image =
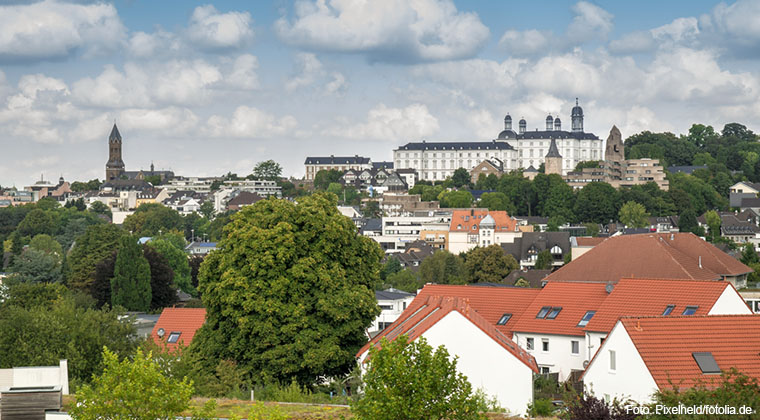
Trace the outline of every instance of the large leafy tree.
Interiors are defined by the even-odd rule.
[[[471,207],[473,199],[472,195],[469,191],[462,190],[458,191],[444,191],[439,194],[438,198],[440,202],[440,206],[443,208],[467,208]]]
[[[173,243],[165,239],[157,239],[148,243],[148,246],[152,247],[162,255],[167,261],[174,275],[173,282],[177,287],[186,293],[193,295],[197,293],[195,288],[192,284],[191,279],[191,270],[187,254]]]
[[[134,213],[126,218],[123,224],[124,229],[136,235],[143,236],[153,236],[157,235],[161,232],[167,232],[171,230],[184,230],[185,223],[181,215],[174,210],[157,203],[147,203],[139,206]]]
[[[641,228],[648,225],[648,221],[649,213],[646,212],[646,208],[641,204],[633,201],[628,201],[620,209],[618,214],[619,216],[619,220],[626,226],[634,228]]]
[[[19,234],[23,236],[34,236],[40,234],[52,234],[56,227],[55,222],[50,212],[37,208],[28,213],[22,222],[19,224],[18,229]]]
[[[111,281],[111,302],[113,306],[119,305],[131,311],[146,311],[150,309],[151,301],[151,275],[150,264],[143,255],[142,247],[137,243],[137,239],[131,235],[121,237],[120,245],[114,267],[114,276]]]
[[[598,182],[591,182],[584,186],[579,192],[577,196],[574,208],[574,212],[577,220],[581,222],[585,222],[608,223],[617,217],[619,201],[619,192],[608,183]]]
[[[476,247],[469,251],[465,255],[465,265],[468,275],[467,280],[471,283],[477,283],[484,282],[499,283],[513,270],[519,267],[518,263],[513,256],[505,253],[501,246],[497,245],[492,245],[485,247]]]
[[[164,375],[159,364],[154,360],[151,353],[144,354],[142,350],[138,349],[134,358],[124,358],[120,363],[118,355],[104,348],[102,355],[104,370],[102,374],[95,378],[92,385],[86,385],[77,392],[77,404],[72,405],[70,412],[74,420],[123,419],[141,420],[174,419],[188,408],[193,389],[191,381],[185,377],[182,381]]]
[[[85,233],[76,239],[76,243],[69,255],[67,261],[67,282],[70,287],[86,290],[89,289],[95,278],[95,269],[97,264],[119,247],[120,239],[126,233],[117,226],[109,224],[98,224],[87,227]]]
[[[466,271],[462,258],[445,250],[438,250],[431,256],[424,259],[420,265],[419,273],[422,283],[455,284],[466,284]]]
[[[464,186],[469,185],[471,181],[471,177],[467,169],[463,168],[457,168],[454,172],[451,178],[453,184],[456,188],[460,188]]]
[[[509,214],[515,214],[515,207],[506,195],[501,192],[487,192],[482,194],[477,206],[480,207],[487,208],[492,211],[505,211]]]
[[[391,342],[384,338],[379,345],[371,347],[366,372],[363,377],[364,387],[364,394],[352,407],[352,411],[362,420],[436,420],[453,419],[466,420],[485,419],[486,404],[483,397],[473,392],[472,386],[465,375],[457,371],[457,357],[451,357],[445,347],[441,346],[434,350],[422,336],[410,343],[405,335],[401,335]]]
[[[278,163],[273,160],[268,160],[257,163],[253,170],[252,176],[256,179],[263,180],[278,180],[282,173],[282,167]]]
[[[151,294],[150,309],[155,310],[170,306],[177,302],[176,288],[173,283],[174,278],[174,274],[170,265],[166,258],[154,248],[148,245],[143,245],[143,254],[149,265],[150,269],[150,290]]]
[[[248,379],[267,382],[295,380],[303,384],[310,384],[319,377],[345,374],[353,368],[355,352],[367,341],[364,332],[379,312],[373,290],[379,280],[381,249],[373,240],[358,235],[352,222],[337,211],[335,197],[331,194],[317,194],[304,198],[297,204],[283,200],[264,200],[244,208],[233,217],[217,250],[207,256],[201,268],[199,287],[207,312],[207,320],[191,344],[192,352],[200,356],[206,369],[212,369],[221,360],[236,360]]]
[[[59,282],[61,279],[61,267],[59,257],[55,254],[43,252],[33,248],[28,248],[21,255],[14,259],[12,269],[13,273],[12,280],[27,283],[48,283]]]
[[[321,170],[316,173],[314,179],[314,187],[322,190],[326,190],[330,183],[334,183],[339,181],[343,173],[341,171],[334,169],[328,170]]]

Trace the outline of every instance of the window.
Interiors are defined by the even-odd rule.
[[[381,309],[382,310],[393,310],[393,305],[379,305],[379,306]]]
[[[549,306],[545,307],[542,307],[538,314],[537,314],[536,318],[540,318],[541,319],[545,318],[551,309],[551,307],[547,307]]]
[[[534,348],[534,338],[530,337],[526,339],[526,346],[527,350],[533,350]]]
[[[167,343],[177,343],[180,337],[181,333],[182,332],[174,332],[170,333],[167,339]]]
[[[562,308],[560,307],[553,307],[546,317],[546,319],[555,319],[558,315],[560,312]]]
[[[662,316],[666,316],[671,314],[675,306],[676,305],[668,305],[665,309],[662,314]]]
[[[595,311],[587,311],[580,321],[577,326],[580,327],[585,327],[595,314]]]
[[[696,312],[698,307],[696,306],[687,306],[684,310],[682,314],[683,315],[694,315]]]
[[[504,325],[508,322],[512,315],[513,314],[503,314],[499,320],[498,319],[497,325]]]
[[[692,352],[693,357],[701,370],[703,374],[720,374],[721,370],[717,364],[711,352]]]
[[[549,339],[542,339],[542,349],[544,352],[548,352],[549,350]]]
[[[571,342],[571,353],[574,354],[579,354],[579,341],[574,340],[572,341]]]
[[[541,374],[546,375],[548,375],[550,372],[550,368],[545,366],[543,366],[540,368]]]
[[[611,371],[615,371],[616,369],[616,355],[615,351],[611,350],[609,350],[609,368]]]

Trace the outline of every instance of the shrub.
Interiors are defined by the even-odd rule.
[[[538,398],[528,405],[528,411],[529,415],[534,417],[539,416],[546,417],[552,415],[554,408],[552,401],[549,399],[542,398]]]

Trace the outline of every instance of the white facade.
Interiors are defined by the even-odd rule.
[[[535,357],[541,373],[559,373],[559,381],[564,381],[568,379],[572,371],[582,371],[586,353],[584,348],[585,344],[585,337],[581,336],[574,336],[536,333],[523,333],[513,332],[513,338],[519,346]],[[546,351],[545,345],[549,345]],[[577,353],[572,352],[577,349]]]
[[[732,287],[727,286],[723,292],[708,313],[708,315],[731,315],[752,314],[753,312],[739,293]]]
[[[396,321],[410,303],[414,300],[415,296],[411,295],[409,296],[394,300],[378,299],[378,304],[381,309],[381,313],[373,322],[369,330],[370,333],[382,331]]]
[[[623,325],[618,321],[601,348],[600,352],[590,363],[583,377],[584,386],[588,392],[608,401],[616,398],[622,400],[630,399],[642,403],[648,403],[652,401],[652,395],[659,389]]]
[[[451,218],[451,213],[447,213],[424,216],[391,216],[382,218],[382,232],[380,236],[371,236],[374,240],[381,244],[387,253],[399,252],[403,252],[406,243],[412,242],[420,239],[420,234],[422,230],[436,230],[447,231]]]
[[[15,367],[7,369],[0,369],[0,388],[17,387],[31,387],[60,386],[63,395],[69,395],[68,363],[66,359],[59,361],[59,366],[21,367]]]
[[[394,157],[394,169],[414,169],[421,180],[440,181],[452,176],[455,170],[461,167],[470,171],[483,160],[495,158],[504,162],[504,170],[508,171],[517,168],[515,150],[505,147],[504,143],[496,144],[496,142],[452,143],[429,143],[423,142],[414,144],[416,148],[407,150],[402,147],[393,151]]]
[[[496,398],[499,404],[513,415],[524,415],[533,396],[533,371],[525,364],[457,311],[452,311],[421,335],[435,348],[441,345],[445,346],[450,355],[458,357],[457,366],[459,371],[467,376],[474,389],[482,389],[487,396]]]
[[[505,243],[513,243],[515,238],[523,236],[521,231],[497,231],[492,228],[482,228],[477,233],[450,231],[449,234],[448,251],[454,254],[458,254],[462,252],[466,252],[478,246],[486,247],[495,244],[499,245]]]

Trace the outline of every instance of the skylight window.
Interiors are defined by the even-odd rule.
[[[181,332],[173,332],[171,333],[170,333],[167,339],[167,343],[177,343],[181,335]]]
[[[511,319],[512,315],[513,314],[503,314],[499,320],[498,319],[497,325],[504,325]]]
[[[663,310],[662,316],[665,316],[670,315],[675,307],[675,305],[667,305],[667,306],[664,311]]]
[[[683,315],[694,315],[696,312],[698,307],[696,306],[687,306],[684,310],[682,314]]]
[[[560,307],[553,307],[546,317],[546,319],[555,319],[558,315],[562,308]]]
[[[583,317],[578,324],[578,327],[585,327],[595,314],[595,311],[587,311]]]
[[[711,352],[692,352],[693,357],[701,370],[703,374],[720,374],[721,370],[717,364]]]
[[[552,308],[547,306],[548,307],[542,307],[538,314],[537,314],[536,318],[543,319],[544,319],[549,312]]]

